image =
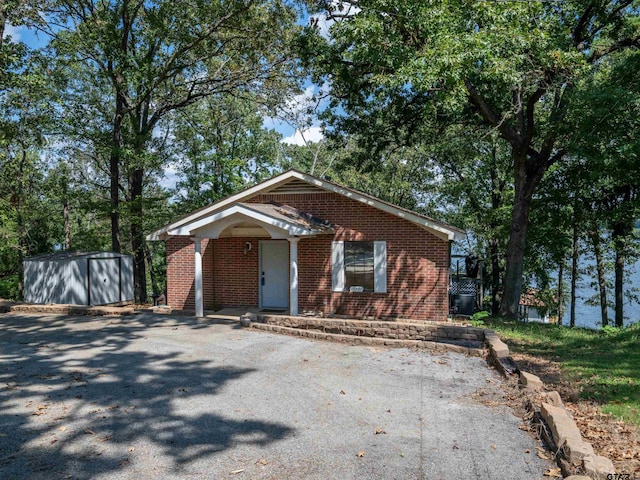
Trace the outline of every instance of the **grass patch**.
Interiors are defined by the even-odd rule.
[[[601,405],[603,411],[640,427],[640,324],[621,329],[608,329],[604,332],[578,328],[570,328],[546,324],[509,321],[498,319],[483,319],[488,327],[495,330],[514,352],[527,354],[558,362],[566,379],[576,384],[583,398],[593,400]]]

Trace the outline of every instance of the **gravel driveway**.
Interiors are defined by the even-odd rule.
[[[0,314],[0,478],[58,479],[174,478],[179,479],[221,478],[406,479],[540,479],[547,464],[536,456],[536,442],[517,427],[520,422],[506,406],[487,407],[476,400],[477,393],[500,399],[499,378],[481,359],[454,354],[434,355],[424,351],[346,346],[240,329],[234,324],[207,324],[185,317],[143,315],[106,318]]]

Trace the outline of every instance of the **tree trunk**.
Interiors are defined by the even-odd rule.
[[[630,208],[631,196],[631,186],[626,185],[619,188],[618,192],[622,194],[622,199],[619,207],[622,211],[622,215],[612,228],[612,238],[615,251],[615,284],[614,288],[615,300],[615,327],[622,327],[624,323],[624,315],[623,306],[624,298],[623,293],[624,269],[626,260],[627,248],[627,243],[634,227],[634,216]]]
[[[152,286],[152,291],[153,295],[160,295],[157,279],[153,269],[152,256],[150,250],[149,245],[146,241],[144,244],[144,250],[147,264],[149,268],[150,279]]]
[[[141,303],[146,303],[147,298],[146,272],[144,247],[145,241],[143,231],[143,184],[144,170],[141,168],[136,168],[129,176],[130,200],[130,227],[132,248],[134,259],[134,292],[136,300]]]
[[[63,201],[63,214],[64,222],[65,244],[65,250],[69,252],[72,248],[71,237],[70,223],[69,212],[68,200],[65,198]]]
[[[615,268],[614,266],[615,276],[614,294],[615,302],[615,327],[622,327],[624,323],[624,310],[623,303],[624,299],[623,294],[624,268],[626,259],[626,242],[628,231],[627,225],[623,222],[619,222],[614,225],[612,232],[613,241],[615,252]]]
[[[564,261],[561,261],[559,265],[558,274],[558,286],[557,290],[558,304],[558,324],[562,326],[564,311],[564,296],[563,281],[564,265]]]
[[[532,196],[546,169],[547,162],[539,159],[535,161],[527,158],[526,154],[514,152],[514,205],[512,211],[509,239],[506,252],[506,267],[503,285],[503,294],[500,307],[500,316],[517,320],[519,303],[522,287],[522,278],[524,257],[529,220]]]
[[[492,270],[491,275],[491,312],[493,316],[499,315],[500,299],[500,272],[499,257],[498,240],[494,238],[489,240],[489,245],[491,260],[491,266]]]
[[[18,256],[18,263],[17,267],[18,277],[18,300],[24,300],[24,253],[26,249],[25,234],[24,221],[20,205],[17,214],[17,224],[18,244],[18,248],[17,252]]]
[[[572,239],[572,258],[571,281],[571,289],[570,296],[571,294],[570,307],[570,327],[574,327],[576,318],[576,294],[578,271],[578,223],[574,216]]]
[[[122,160],[121,156],[122,150],[122,125],[125,108],[125,99],[121,91],[116,92],[116,109],[112,129],[112,142],[109,162],[110,166],[109,170],[110,180],[110,204],[111,234],[112,252],[121,253],[121,248],[119,226],[119,209],[120,165]]]
[[[24,218],[22,213],[24,202],[23,196],[25,189],[24,182],[25,168],[27,160],[27,150],[23,144],[18,173],[18,184],[16,194],[16,216],[18,243],[17,247],[18,261],[17,269],[18,277],[18,300],[22,301],[24,298],[24,255],[26,251],[26,235],[24,222]]]
[[[623,280],[624,274],[625,256],[623,250],[616,249],[615,262],[615,327],[622,327],[624,323],[623,298]]]
[[[590,234],[594,250],[596,261],[596,266],[598,283],[601,314],[601,322],[603,327],[609,325],[608,313],[607,290],[605,276],[604,259],[603,259],[599,229],[595,228]]]

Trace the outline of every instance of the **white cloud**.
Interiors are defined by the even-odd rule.
[[[179,179],[179,175],[176,164],[172,162],[165,166],[163,178],[159,182],[163,188],[168,189],[175,188],[176,184]]]
[[[298,114],[307,109],[312,101],[314,95],[317,89],[315,85],[312,84],[307,86],[303,92],[299,94],[294,96],[289,100],[287,102],[284,108],[286,112],[293,114]]]
[[[298,145],[303,146],[309,143],[316,143],[320,141],[324,138],[321,127],[317,126],[313,126],[301,131],[297,130],[291,135],[283,139],[282,142],[291,145]]]
[[[325,13],[315,14],[310,17],[310,23],[315,24],[319,35],[327,40],[331,40],[330,29],[332,25],[336,22],[336,18],[329,18],[326,12]],[[331,9],[333,14],[345,17],[355,15],[361,11],[360,8],[347,2],[339,0],[333,0],[331,3]]]
[[[21,35],[23,27],[16,27],[10,24],[6,24],[4,29],[3,38],[6,38],[10,36],[13,42],[17,43],[21,41]]]

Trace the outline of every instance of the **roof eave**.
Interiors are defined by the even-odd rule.
[[[366,194],[305,174],[296,170],[290,170],[279,175],[226,198],[190,214],[147,235],[147,241],[165,240],[170,236],[180,227],[197,221],[228,206],[256,195],[263,191],[268,190],[292,178],[296,178],[323,189],[341,195],[411,222],[430,232],[439,238],[450,241],[457,240],[463,240],[466,236],[466,232],[444,224],[442,225],[432,221],[428,218],[393,205]]]

